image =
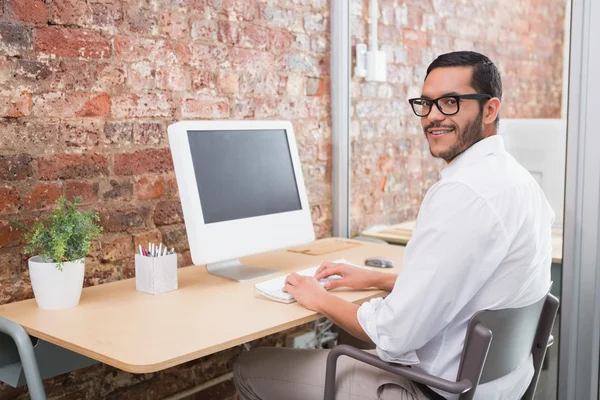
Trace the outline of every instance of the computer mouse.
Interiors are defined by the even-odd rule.
[[[393,267],[393,261],[390,260],[385,258],[379,257],[370,257],[365,260],[365,265],[373,267],[385,268],[389,268]]]

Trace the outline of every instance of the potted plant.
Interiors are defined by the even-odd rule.
[[[94,223],[100,220],[98,214],[91,211],[80,211],[75,207],[81,204],[82,198],[78,196],[71,201],[67,201],[64,197],[59,198],[57,208],[46,218],[36,221],[32,229],[23,235],[26,243],[25,254],[37,254],[28,260],[29,269],[32,287],[38,307],[42,309],[62,309],[74,307],[78,304],[82,292],[85,269],[85,257],[89,254],[92,240],[99,237],[102,228]]]

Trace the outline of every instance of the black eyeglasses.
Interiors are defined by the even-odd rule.
[[[408,100],[415,114],[420,117],[425,117],[429,115],[434,103],[440,112],[445,115],[448,116],[454,115],[458,113],[460,109],[460,100],[486,100],[492,98],[492,96],[487,94],[467,94],[463,95],[450,95],[431,100],[423,98],[413,98]]]

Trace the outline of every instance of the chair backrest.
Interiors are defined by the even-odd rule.
[[[528,391],[532,395],[537,384],[537,380],[558,307],[558,300],[549,293],[545,297],[534,303],[525,307],[499,310],[488,310],[479,312],[472,317],[469,323],[465,343],[465,347],[460,364],[457,381],[466,378],[471,380],[476,385],[485,383],[502,377],[513,371],[525,362],[528,357],[533,353],[536,373]],[[492,332],[492,340],[488,351],[468,351],[470,341],[475,338],[474,329],[484,327]],[[468,395],[462,395],[460,399],[471,399],[475,391]],[[474,368],[474,364],[483,368]]]

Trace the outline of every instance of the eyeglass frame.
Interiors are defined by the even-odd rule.
[[[477,93],[472,94],[456,95],[445,95],[440,97],[436,99],[429,99],[421,97],[417,98],[412,98],[408,100],[415,115],[422,118],[427,117],[431,112],[434,104],[442,114],[448,116],[456,115],[460,110],[460,100],[488,100],[494,97],[488,94]],[[454,98],[457,102],[457,111],[453,113],[445,113],[439,105],[438,101],[445,98]],[[425,100],[433,103],[429,110],[426,114],[420,115],[416,112],[413,103],[417,100]]]

